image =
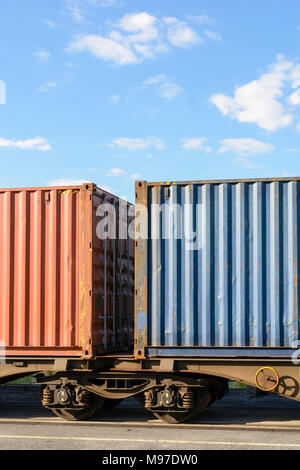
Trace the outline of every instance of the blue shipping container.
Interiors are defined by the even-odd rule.
[[[136,261],[136,349],[149,355],[206,356],[224,355],[247,356],[289,356],[292,348],[298,347],[299,331],[299,315],[298,311],[299,291],[298,280],[299,276],[300,178],[265,180],[208,181],[165,183],[136,182],[137,205],[145,204],[145,210],[136,206],[140,220],[137,224]],[[138,232],[142,227],[145,233]]]

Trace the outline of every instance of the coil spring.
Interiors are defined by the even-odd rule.
[[[145,392],[144,397],[145,395],[145,405],[146,409],[147,407],[151,407],[152,403],[152,396],[151,392]]]
[[[52,404],[54,400],[54,392],[48,387],[47,387],[43,389],[42,396],[42,402],[44,406],[48,406]]]
[[[182,404],[183,408],[188,409],[189,409],[193,408],[194,404],[194,393],[192,392],[186,392],[183,397],[182,400]]]

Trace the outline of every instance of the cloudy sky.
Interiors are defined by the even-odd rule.
[[[137,179],[157,181],[285,176],[300,176],[300,0],[208,0],[44,0],[11,0],[0,5],[0,133],[0,187],[37,186],[91,181],[133,201],[133,182]]]

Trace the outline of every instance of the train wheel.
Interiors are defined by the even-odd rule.
[[[172,412],[160,413],[153,413],[154,416],[161,420],[171,424],[178,424],[189,421],[191,419],[195,416],[194,411],[189,411],[191,412],[183,413],[176,413]]]
[[[186,422],[195,417],[200,413],[204,412],[211,400],[211,395],[208,389],[203,389],[200,391],[195,392],[195,400],[193,409],[183,413],[179,412],[171,412],[173,411],[160,413],[153,412],[154,416],[168,423],[175,424]]]
[[[55,415],[67,421],[73,421],[84,420],[89,418],[94,414],[97,409],[93,408],[94,407],[89,408],[81,410],[74,410],[56,409],[52,409]]]
[[[106,401],[104,398],[93,396],[92,402],[88,404],[88,405],[81,409],[76,409],[52,408],[53,413],[57,416],[67,421],[75,421],[84,420],[88,419],[94,415],[96,411],[104,407]]]

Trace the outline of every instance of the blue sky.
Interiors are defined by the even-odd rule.
[[[35,186],[91,181],[133,201],[134,195],[133,185],[135,178],[156,181],[286,176],[299,176],[300,124],[300,6],[298,0],[253,0],[249,2],[238,0],[150,0],[12,0],[2,3],[0,19],[0,131],[1,187]]]

